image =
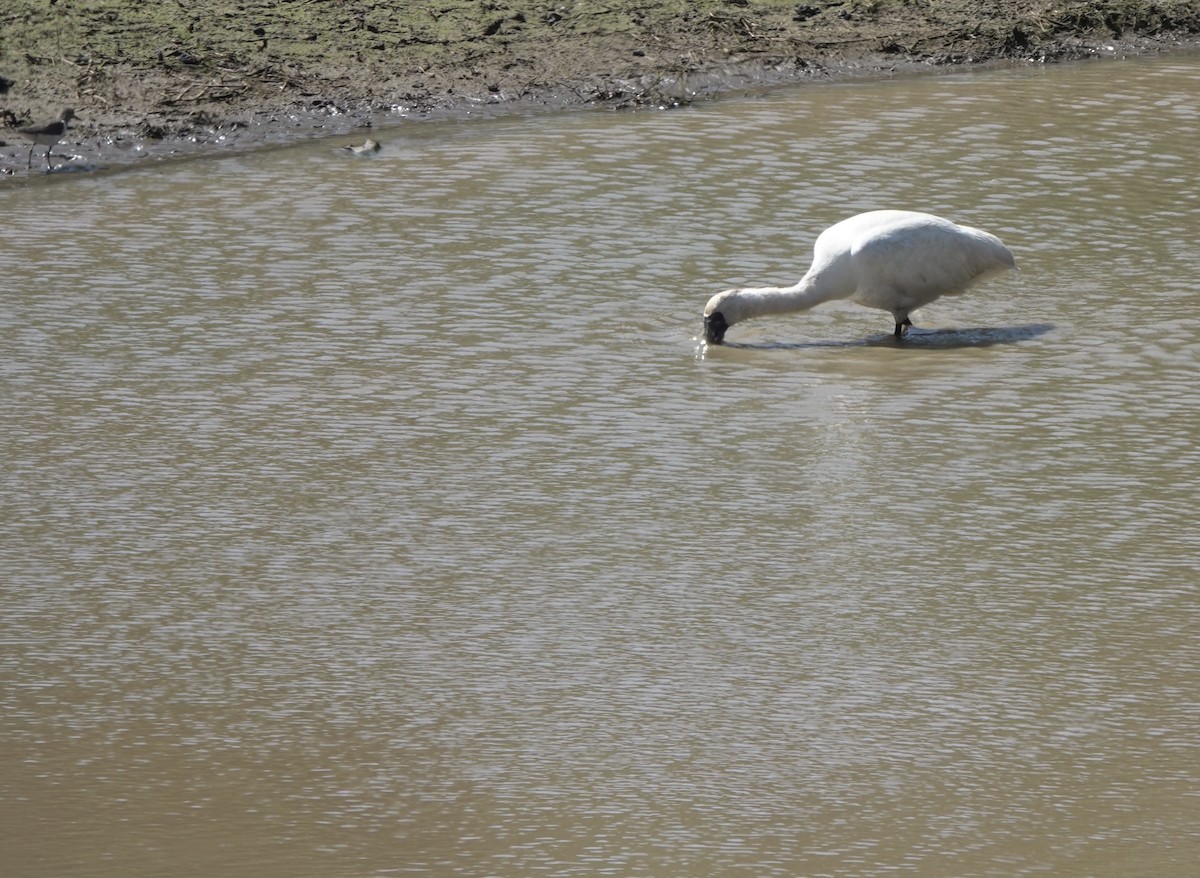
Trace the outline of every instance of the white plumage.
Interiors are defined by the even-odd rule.
[[[738,322],[760,316],[798,312],[832,300],[847,299],[861,305],[891,312],[895,319],[895,337],[901,338],[911,325],[909,313],[941,296],[961,293],[984,278],[1016,267],[1012,254],[998,238],[986,232],[925,213],[890,210],[861,213],[831,226],[816,239],[813,263],[802,279],[793,286],[731,289],[711,297],[704,312],[706,342],[722,344],[726,330]]]

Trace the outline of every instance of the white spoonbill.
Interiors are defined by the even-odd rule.
[[[816,238],[813,263],[801,280],[793,286],[730,289],[711,297],[704,310],[705,341],[721,345],[728,327],[754,317],[803,311],[825,302],[842,299],[890,312],[895,318],[895,338],[902,338],[912,325],[908,314],[944,295],[958,294],[985,278],[1016,267],[1011,251],[996,237],[979,229],[961,225],[927,213],[881,209],[856,215],[829,227]]]

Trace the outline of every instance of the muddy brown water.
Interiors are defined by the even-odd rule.
[[[1192,876],[1200,857],[1200,537],[1196,312],[1200,299],[1200,57],[1188,56],[809,87],[667,113],[595,114],[391,128],[375,159],[350,159],[323,145],[104,176],[73,175],[4,193],[1,432],[0,855],[13,876],[691,875],[696,876]],[[922,207],[996,232],[1013,248],[1022,270],[916,314],[922,333],[896,347],[887,315],[846,305],[735,327],[728,347],[704,350],[696,340],[704,300],[725,285],[791,281],[803,271],[815,233],[851,212],[881,206]]]

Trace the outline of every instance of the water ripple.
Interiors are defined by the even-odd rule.
[[[31,190],[6,191],[0,414],[5,432],[1,715],[10,756],[0,777],[12,861],[23,874],[221,874],[252,864],[257,875],[406,874],[1020,875],[1038,873],[1191,875],[1200,848],[1195,733],[1197,525],[1196,279],[1196,64],[1184,58],[838,84],[655,114],[612,114],[392,129],[375,161],[344,163],[319,146],[133,174],[59,181],[54,212]],[[704,350],[696,341],[702,302],[721,287],[798,278],[818,230],[849,212],[888,205],[929,209],[1000,232],[1023,271],[921,312],[921,331],[897,346],[877,314],[843,304],[740,327],[728,346]]]

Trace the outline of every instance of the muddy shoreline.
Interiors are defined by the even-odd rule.
[[[139,4],[129,0],[98,0],[82,10],[73,4],[10,0],[0,31],[0,181],[47,177],[43,146],[35,147],[32,171],[26,171],[30,143],[17,129],[50,121],[67,105],[81,117],[54,150],[55,172],[90,171],[176,157],[224,154],[334,135],[363,139],[375,129],[414,120],[553,111],[576,107],[665,108],[792,83],[1003,63],[1035,64],[1166,51],[1200,46],[1200,9],[1189,2],[972,2],[904,0],[815,0],[809,4],[771,0],[664,0],[545,2],[469,0],[388,4],[374,0],[219,0],[202,4]]]

